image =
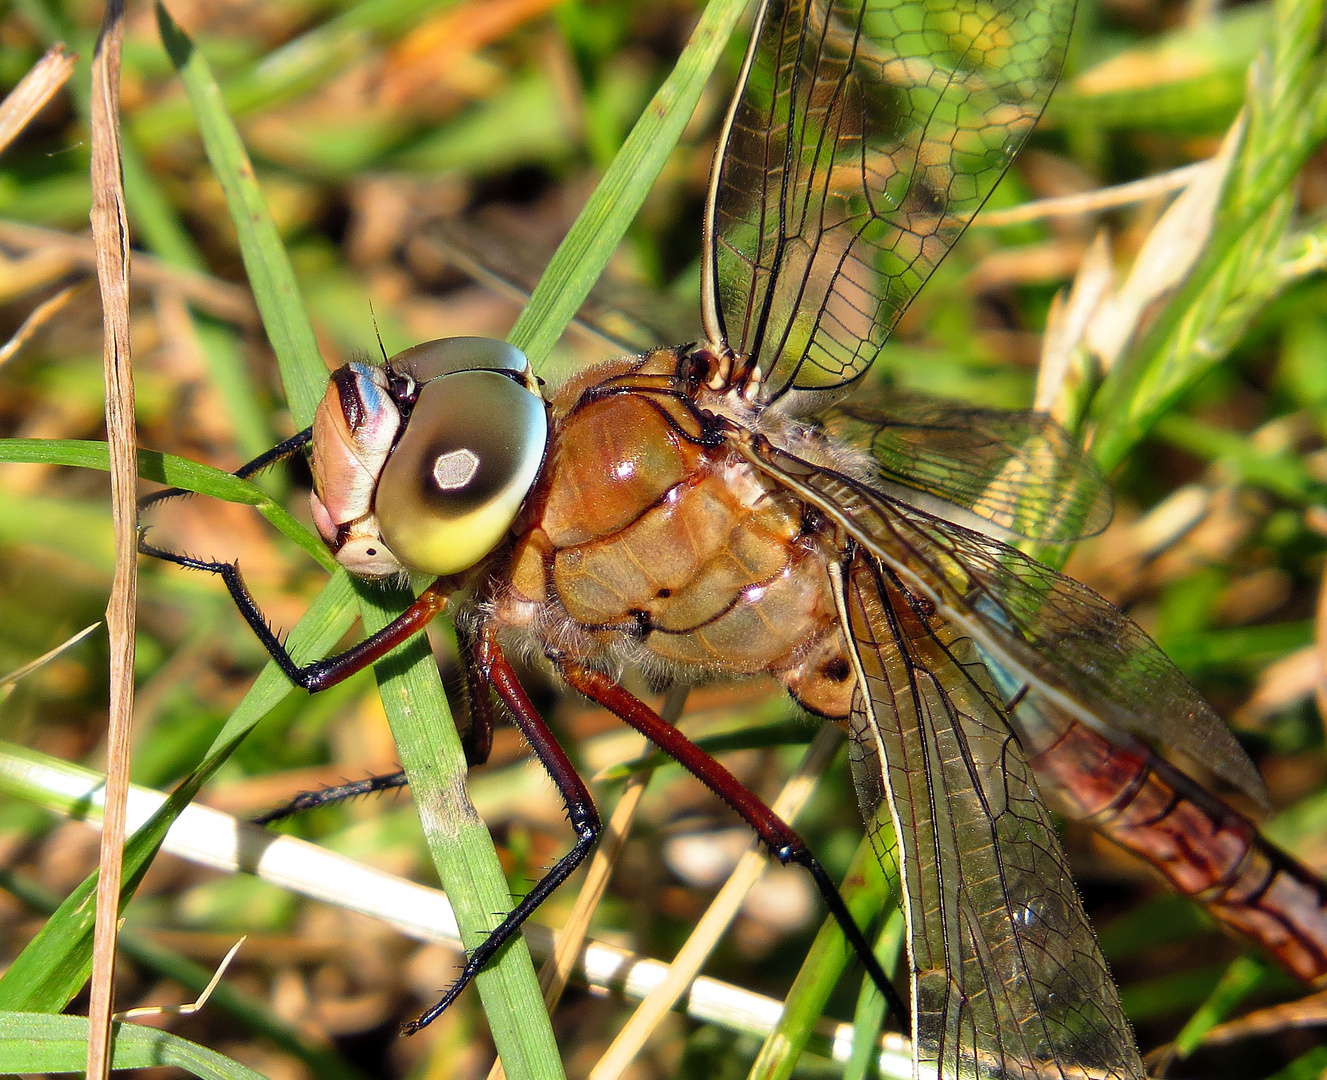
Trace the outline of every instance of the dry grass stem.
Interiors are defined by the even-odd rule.
[[[1137,203],[1186,188],[1215,166],[1213,161],[1205,160],[1139,180],[1086,192],[1037,200],[1013,207],[982,212],[974,221],[975,226],[996,228],[1060,217],[1081,216]]]
[[[18,354],[21,350],[40,330],[46,326],[78,295],[84,290],[87,281],[78,281],[68,285],[52,296],[38,304],[28,315],[15,333],[0,348],[0,365],[4,364]]]
[[[1256,1010],[1242,1017],[1215,1026],[1204,1037],[1203,1044],[1208,1046],[1228,1044],[1256,1037],[1265,1036],[1289,1029],[1322,1026],[1327,1026],[1327,991],[1321,991],[1299,999]]]
[[[171,266],[148,255],[134,253],[134,279],[136,284],[151,288],[166,287],[175,289],[200,309],[224,321],[246,328],[257,327],[259,322],[251,294],[245,289],[206,274]],[[0,220],[0,245],[20,251],[38,253],[58,264],[53,269],[53,276],[80,269],[93,270],[97,265],[97,250],[92,238],[16,221]]]
[[[91,123],[92,229],[103,314],[103,355],[115,544],[115,568],[107,614],[110,649],[110,699],[107,737],[107,777],[94,936],[86,1076],[103,1080],[110,1075],[113,992],[132,732],[137,584],[136,502],[137,482],[135,414],[129,319],[129,238],[120,163],[119,100],[120,59],[124,29],[123,0],[109,0],[92,65]]]
[[[0,104],[0,153],[6,148],[72,76],[77,56],[65,54],[63,42],[51,46],[41,58],[5,98]]]

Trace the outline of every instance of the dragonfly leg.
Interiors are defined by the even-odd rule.
[[[474,635],[467,627],[457,626],[456,632],[470,714],[470,725],[461,735],[467,763],[471,768],[487,763],[492,747],[494,720],[492,696],[476,661]],[[267,825],[304,811],[383,791],[404,787],[409,783],[403,770],[369,777],[313,791],[301,792],[284,804],[252,819],[253,824]]]
[[[573,847],[560,859],[487,937],[470,953],[462,972],[434,1006],[403,1028],[403,1034],[413,1034],[437,1018],[519,929],[525,920],[571,875],[593,848],[601,831],[600,817],[589,792],[567,756],[525,692],[499,644],[494,628],[485,626],[473,642],[475,666],[511,712],[514,721],[562,795],[568,818],[577,837]]]
[[[553,659],[564,679],[574,688],[633,727],[700,780],[733,809],[755,832],[782,864],[796,863],[809,871],[821,895],[852,948],[897,1017],[906,1023],[909,1015],[897,991],[879,963],[867,939],[857,925],[832,878],[796,832],[733,776],[726,768],[694,744],[677,729],[607,676],[564,658]]]
[[[221,577],[238,609],[275,662],[293,683],[313,693],[336,684],[366,667],[420,630],[445,607],[454,583],[447,579],[438,579],[405,611],[385,627],[345,652],[301,666],[296,663],[257,605],[244,582],[237,563],[201,559],[157,547],[146,540],[147,528],[140,526],[138,544],[140,553],[187,568],[213,573]],[[311,440],[312,428],[307,428],[238,469],[234,475],[244,479],[297,452]],[[139,499],[139,512],[164,500],[189,493],[182,489],[170,488]]]
[[[233,473],[236,477],[246,480],[274,464],[291,456],[300,450],[310,442],[312,437],[312,427],[308,427],[242,466]],[[167,488],[142,497],[137,505],[140,514],[150,507],[166,500],[190,494],[185,488]]]
[[[462,738],[467,764],[471,767],[483,765],[488,761],[492,749],[494,721],[493,702],[488,682],[479,666],[476,654],[476,636],[469,627],[458,621],[456,637],[465,693],[469,707],[470,723]]]
[[[252,824],[265,825],[282,820],[301,812],[367,795],[408,786],[408,780],[403,770],[391,773],[369,776],[362,779],[313,791],[302,792],[286,803],[251,819]]]
[[[291,682],[313,693],[335,685],[373,663],[423,628],[446,607],[455,583],[450,579],[438,578],[404,611],[385,627],[343,652],[302,666],[296,663],[248,591],[237,563],[206,560],[156,547],[147,541],[145,528],[139,528],[139,552],[183,567],[216,574],[221,577],[239,611],[272,658]]]

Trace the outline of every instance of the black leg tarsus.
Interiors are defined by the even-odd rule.
[[[310,442],[312,437],[312,427],[308,427],[237,469],[232,475],[246,480],[266,468],[292,455]],[[137,507],[140,514],[148,508],[170,499],[192,495],[197,493],[181,488],[167,488],[142,497],[138,501]]]
[[[894,1015],[906,1025],[910,1014],[897,989],[882,968],[869,942],[853,918],[838,888],[823,866],[806,847],[799,849],[789,846],[775,853],[781,863],[796,862],[810,874],[830,912],[844,934],[850,947],[865,968],[869,977],[884,997]]]
[[[595,846],[603,826],[587,787],[525,692],[497,642],[495,630],[486,626],[472,639],[476,669],[500,697],[534,753],[560,791],[576,840],[573,846],[470,953],[460,975],[433,1006],[401,1030],[408,1035],[417,1032],[438,1017],[519,930],[528,917],[571,875]]]
[[[251,819],[254,825],[267,825],[287,818],[297,813],[367,795],[408,786],[408,780],[403,770],[392,773],[370,776],[358,781],[354,781],[317,790],[300,793],[283,805]]]
[[[469,954],[461,973],[435,1004],[414,1020],[403,1026],[402,1033],[410,1036],[425,1027],[443,1013],[469,984],[517,933],[524,922],[574,871],[594,847],[602,827],[597,813],[591,804],[592,820],[588,817],[578,829],[578,839],[572,848],[494,929]]]

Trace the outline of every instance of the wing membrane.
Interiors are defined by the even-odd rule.
[[[1059,73],[1074,11],[1071,0],[767,0],[756,23],[751,53],[721,146],[707,214],[706,319],[712,336],[755,358],[766,376],[764,401],[791,395],[784,406],[801,414],[824,405],[826,397],[861,376],[912,298],[984,202],[1037,120]]]
[[[1096,466],[1064,429],[1042,413],[973,408],[919,395],[893,394],[879,406],[852,402],[832,408],[819,420],[828,434],[842,442],[870,452],[882,483],[905,487],[976,515],[1006,535],[1048,542],[1064,542],[1096,534],[1108,525],[1112,510],[1109,489]],[[941,508],[938,515],[950,518],[957,516]]]
[[[821,510],[899,577],[911,594],[925,597],[978,644],[984,656],[1010,678],[1026,684],[1066,714],[1110,737],[1114,731],[1128,731],[1180,752],[1265,805],[1267,794],[1257,771],[1236,740],[1184,676],[1139,626],[1095,593],[999,541],[927,514],[840,474],[807,463],[782,451],[738,440],[738,451]]]
[[[840,600],[857,658],[859,683],[852,721],[855,743],[854,768],[867,822],[875,820],[882,799],[888,799],[901,851],[901,871],[908,902],[916,1075],[946,1078],[1099,1077],[1142,1078],[1144,1069],[1046,811],[1036,794],[1028,765],[973,643],[921,608],[884,565],[862,553],[849,565]]]

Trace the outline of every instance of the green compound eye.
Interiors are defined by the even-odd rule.
[[[441,376],[468,371],[507,371],[528,377],[530,369],[529,361],[520,350],[503,341],[479,337],[455,337],[424,342],[398,353],[389,360],[388,367],[396,373],[409,376],[416,383],[421,385]]]
[[[548,438],[548,420],[543,400],[510,378],[492,371],[468,370],[433,378],[422,387],[401,439],[384,466],[377,491],[375,509],[384,541],[404,566],[438,576],[452,575],[477,564],[503,540],[538,475]]]

